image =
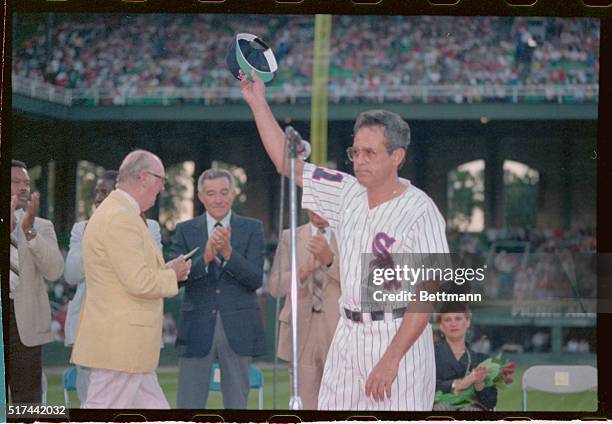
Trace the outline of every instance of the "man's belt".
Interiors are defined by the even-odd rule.
[[[344,307],[345,316],[350,320],[356,322],[381,321],[385,319],[385,311],[375,311],[368,313],[357,311],[352,311]],[[401,308],[395,309],[389,313],[393,319],[402,318],[406,311],[405,307]]]

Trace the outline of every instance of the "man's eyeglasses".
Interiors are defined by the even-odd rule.
[[[165,187],[166,183],[167,185],[168,179],[166,176],[162,176],[157,174],[150,171],[144,171],[148,174],[160,179],[162,183]]]
[[[368,161],[372,159],[376,156],[377,152],[375,149],[367,147],[363,148],[349,147],[346,151],[348,157],[351,162],[358,158],[362,155]]]

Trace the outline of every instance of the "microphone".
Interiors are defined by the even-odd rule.
[[[310,156],[311,152],[311,146],[309,142],[302,139],[301,135],[291,126],[287,126],[285,129],[285,134],[286,138],[290,143],[294,143],[296,146],[298,156],[303,160],[305,160]]]

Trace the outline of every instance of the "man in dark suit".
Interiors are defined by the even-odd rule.
[[[211,365],[219,361],[224,407],[228,409],[246,409],[249,389],[248,370],[253,357],[264,354],[265,343],[256,292],[262,285],[264,244],[263,227],[260,221],[240,216],[230,210],[236,194],[234,177],[227,171],[220,169],[209,169],[200,176],[198,182],[198,197],[206,209],[205,213],[191,220],[178,224],[172,248],[172,257],[187,253],[197,247],[203,248],[194,257],[190,276],[185,285],[176,344],[179,360],[178,409],[205,409],[209,389]]]

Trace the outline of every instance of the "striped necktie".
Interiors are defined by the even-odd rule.
[[[19,263],[15,264],[12,260],[12,255],[11,257],[10,266],[10,270],[14,273],[19,277]],[[11,234],[10,237],[10,242],[11,246],[17,250],[18,250],[18,247],[17,240],[13,234]]]
[[[314,311],[318,312],[322,311],[323,307],[323,292],[324,274],[323,267],[321,266],[314,270],[313,275],[313,280],[312,291],[313,301],[312,303]],[[319,229],[317,233],[325,237],[325,229]]]

